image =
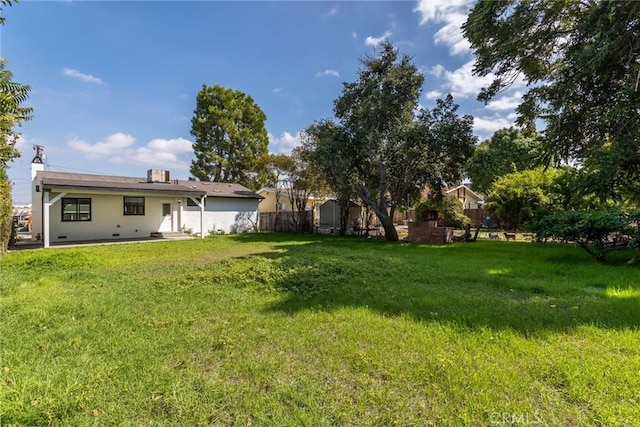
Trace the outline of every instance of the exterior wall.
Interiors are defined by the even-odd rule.
[[[454,196],[458,198],[462,204],[464,209],[477,209],[482,207],[484,201],[476,196],[470,189],[463,185],[451,190],[446,192],[445,194]]]
[[[150,233],[159,231],[162,223],[165,218],[162,214],[162,203],[172,203],[172,219],[177,216],[177,199],[164,196],[151,196],[139,194],[127,194],[138,197],[145,196],[145,215],[123,215],[124,204],[123,194],[111,195],[99,195],[87,193],[75,193],[69,192],[63,197],[78,197],[91,199],[91,221],[62,221],[62,200],[57,200],[49,209],[49,229],[50,243],[60,242],[105,239],[125,239],[149,237]],[[54,198],[61,193],[50,192],[50,199]]]
[[[329,227],[340,228],[340,206],[338,202],[334,200],[331,200],[326,202],[319,207],[319,218],[318,225],[321,227]],[[347,222],[347,227],[353,226],[353,222],[361,223],[361,208],[356,205],[349,206],[349,214]]]
[[[266,190],[262,190],[257,193],[265,198],[260,202],[260,212],[276,212],[276,202],[275,193],[271,191]],[[283,193],[280,198],[282,203],[286,202],[285,198]]]
[[[42,199],[43,195],[41,187],[36,179],[36,175],[38,171],[44,171],[44,164],[40,163],[31,163],[31,176],[32,184],[31,182],[32,208],[31,232],[32,240],[36,240],[38,235],[42,240]],[[35,191],[37,186],[39,187],[39,191]]]
[[[472,197],[467,197],[466,199],[462,200],[464,209],[477,209],[481,208],[483,204],[481,200],[478,200]]]
[[[203,221],[204,235],[221,230],[228,233],[251,231],[258,220],[258,199],[235,199],[210,197],[206,199],[205,210]],[[190,229],[195,233],[201,233],[200,218],[200,208],[196,206],[187,206],[186,199],[183,199],[180,220],[180,228]]]
[[[447,227],[437,227],[437,221],[428,221],[419,223],[412,222],[408,224],[409,241],[415,243],[445,244],[453,241],[453,228]]]
[[[62,221],[62,198],[52,204],[49,210],[49,242],[54,243],[108,239],[129,239],[149,237],[152,232],[165,231],[178,231],[183,228],[191,229],[195,233],[200,233],[200,207],[186,206],[186,198],[179,199],[168,195],[149,195],[137,193],[125,194],[145,198],[145,215],[124,215],[124,194],[99,194],[68,192],[63,198],[91,198],[91,221]],[[258,209],[258,199],[208,198],[203,218],[204,236],[221,229],[226,233],[251,231],[257,221]],[[41,239],[45,240],[42,230],[42,192],[34,193],[33,236],[40,232]],[[171,204],[171,218],[163,216],[162,205],[166,203]],[[53,200],[61,192],[51,192],[48,199]]]
[[[276,192],[264,189],[256,193],[264,197],[264,199],[260,204],[260,212],[276,212],[276,200],[275,193]],[[325,202],[328,198],[310,196],[305,206],[306,210],[314,210],[316,218],[319,214],[319,206]],[[280,202],[283,207],[279,212],[290,212],[294,211],[291,204],[287,190],[282,190],[280,196]]]

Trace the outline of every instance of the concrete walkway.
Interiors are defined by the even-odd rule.
[[[194,239],[197,237],[183,233],[173,233],[162,237],[150,237],[126,239],[107,239],[65,242],[57,242],[51,244],[50,248],[73,247],[96,246],[103,245],[111,245],[154,242],[177,240],[187,240]],[[41,241],[35,241],[30,239],[22,238],[17,241],[8,251],[44,248],[44,243]]]

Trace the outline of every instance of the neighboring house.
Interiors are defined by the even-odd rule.
[[[264,187],[257,191],[257,194],[263,197],[264,199],[260,204],[260,212],[276,212],[276,189],[271,187]],[[281,189],[279,200],[280,204],[279,211],[285,211],[290,212],[294,210],[292,207],[288,191],[285,189]],[[308,198],[305,209],[308,210],[314,209],[328,199],[328,197],[318,196],[312,194]]]
[[[168,171],[150,170],[145,178],[82,174],[44,171],[43,162],[37,155],[32,164],[32,238],[44,241],[44,247],[49,247],[51,243],[111,239],[128,239],[148,237],[153,233],[189,231],[204,238],[207,234],[220,230],[226,232],[241,232],[253,229],[258,220],[258,205],[262,197],[238,184],[193,181],[171,180]]]
[[[276,202],[276,189],[269,187],[264,187],[257,191],[257,195],[258,194],[264,198],[260,205],[260,212],[275,212],[277,203]],[[280,196],[280,206],[279,211],[291,211],[290,203],[286,192],[282,189]]]
[[[12,211],[12,216],[15,227],[16,226],[19,228],[25,227],[29,227],[31,220],[31,206],[13,206]]]
[[[280,194],[279,201],[280,204],[279,209],[276,209],[276,189],[271,187],[264,187],[257,191],[257,194],[263,197],[264,199],[260,204],[260,213],[277,212],[275,211],[284,212],[292,212],[295,210],[292,206],[289,194],[286,189],[282,189]],[[319,212],[318,207],[329,198],[325,197],[310,195],[305,206],[305,210],[314,210],[314,218],[318,218]]]
[[[484,204],[484,197],[476,193],[468,187],[463,184],[445,191],[445,195],[452,195],[459,199],[463,206],[464,209],[479,209],[483,208]]]

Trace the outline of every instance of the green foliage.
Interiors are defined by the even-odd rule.
[[[539,168],[537,169],[511,173],[498,178],[492,185],[486,200],[485,208],[500,222],[502,227],[510,229],[517,229],[534,219],[538,212],[550,206],[553,201],[551,194],[556,179],[560,173],[558,169],[545,169]]]
[[[289,172],[293,167],[293,161],[291,157],[285,154],[270,154],[264,159],[266,174],[267,172],[267,185],[277,190],[281,190],[286,188]]]
[[[268,181],[275,191],[276,205],[276,224],[280,206],[280,202],[284,197],[288,198],[294,215],[289,216],[293,222],[293,229],[298,232],[311,229],[311,224],[304,223],[307,217],[304,213],[307,209],[307,204],[312,194],[319,194],[325,190],[325,182],[317,166],[311,161],[310,154],[303,147],[295,147],[290,155],[280,154],[271,154],[267,157],[266,166]]]
[[[292,150],[290,168],[288,171],[287,195],[295,213],[296,213],[292,218],[294,222],[294,230],[299,231],[310,230],[313,224],[305,224],[303,219],[308,218],[303,214],[307,209],[307,204],[311,195],[320,193],[324,188],[324,181],[319,169],[311,160],[311,155],[302,147],[297,147]]]
[[[390,180],[394,178],[399,182],[406,182],[406,176],[393,176],[390,171],[399,159],[406,144],[401,135],[411,124],[424,78],[407,55],[402,55],[389,43],[383,43],[379,56],[363,58],[357,81],[344,83],[342,94],[334,101],[334,113],[347,138],[343,154],[357,177],[358,187],[358,195],[362,201],[371,207],[383,226],[387,240],[399,240],[392,220],[396,195],[389,195],[391,188]]]
[[[497,178],[510,173],[536,168],[543,165],[541,145],[541,136],[536,133],[528,133],[512,127],[499,130],[488,140],[484,141],[477,147],[465,166],[466,175],[471,181],[473,190],[484,194],[488,192],[491,185]]]
[[[22,122],[30,120],[32,116],[32,108],[20,106],[27,100],[30,89],[28,85],[17,83],[13,81],[13,75],[6,67],[6,60],[0,57],[0,168],[6,168],[7,163],[19,156],[19,152],[15,149],[15,145],[18,135],[13,128],[20,126]]]
[[[324,120],[309,126],[303,133],[302,145],[307,157],[317,170],[320,176],[335,196],[341,209],[340,216],[340,235],[345,236],[348,224],[349,210],[351,202],[357,198],[358,188],[357,174],[351,160],[346,155],[348,138],[343,129],[331,120]]]
[[[29,107],[21,106],[27,100],[30,90],[30,86],[13,81],[13,74],[6,67],[6,60],[0,56],[0,254],[4,254],[12,235],[12,220],[11,216],[12,210],[11,185],[7,175],[7,164],[20,155],[15,146],[19,134],[14,130],[24,122],[31,119],[33,110]],[[10,6],[15,2],[8,0],[0,0],[0,6],[6,5]],[[0,16],[0,27],[4,22],[4,18]]]
[[[197,101],[193,116],[191,133],[195,139],[193,146],[195,158],[192,162],[190,172],[196,177],[204,181],[236,182],[253,189],[263,186],[266,181],[265,158],[268,154],[268,139],[265,127],[266,116],[252,98],[242,92],[216,85],[210,87],[203,85],[197,96]]]
[[[11,188],[11,184],[7,176],[4,168],[0,168],[0,254],[4,254],[11,240],[13,225],[12,209]]]
[[[375,214],[384,228],[386,240],[399,240],[392,219],[396,209],[405,205],[408,199],[415,198],[426,185],[440,188],[444,182],[455,182],[461,177],[463,165],[472,152],[475,141],[472,130],[473,119],[469,116],[460,117],[457,113],[458,106],[450,95],[443,100],[437,100],[435,109],[421,111],[416,115],[420,92],[424,79],[409,57],[402,55],[389,43],[384,43],[378,56],[363,58],[357,81],[344,84],[343,92],[334,102],[334,112],[338,122],[322,122],[307,129],[309,151],[318,153],[313,157],[332,186],[345,196],[353,191]],[[337,173],[332,177],[328,170],[329,159],[337,159]],[[349,206],[345,199],[341,205]]]
[[[2,6],[10,6],[19,2],[16,0],[0,0],[0,13],[2,10]],[[3,25],[5,21],[5,17],[0,14],[0,25]]]
[[[564,242],[575,242],[586,251],[600,261],[605,261],[607,253],[614,250],[626,249],[630,247],[640,247],[640,210],[626,212],[618,208],[611,208],[604,210],[581,210],[555,211],[542,216],[534,222],[532,229],[537,235],[538,240],[551,239]]]
[[[274,189],[275,195],[275,207],[276,211],[275,223],[277,224],[280,211],[281,202],[286,195],[286,191],[289,181],[289,172],[293,167],[293,161],[291,157],[285,154],[271,154],[264,158],[264,168],[266,172],[267,179],[266,184]]]
[[[632,196],[637,200],[640,184],[640,118],[637,109],[640,99],[638,84],[640,68],[637,58],[640,45],[640,1],[607,1],[587,2],[579,0],[561,1],[534,0],[530,1],[508,0],[504,1],[481,1],[476,3],[463,26],[464,34],[469,40],[476,56],[474,73],[483,76],[493,73],[496,77],[492,85],[482,91],[478,98],[486,102],[509,86],[520,76],[529,84],[519,108],[517,123],[531,130],[535,129],[535,121],[541,119],[545,121],[544,151],[557,158],[567,160],[578,160],[593,178],[584,181],[586,193],[594,193],[604,200],[612,198],[619,201]]]
[[[415,207],[415,213],[416,221],[425,221],[429,220],[429,212],[436,211],[446,227],[464,228],[467,225],[471,225],[471,219],[464,214],[464,208],[462,204],[455,196],[445,196],[441,197],[434,197],[421,200]]]

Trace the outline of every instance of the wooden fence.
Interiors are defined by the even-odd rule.
[[[471,227],[478,227],[483,224],[484,224],[486,216],[487,215],[484,209],[480,208],[474,209],[465,209],[464,211],[465,215],[471,219]]]
[[[481,208],[477,209],[465,209],[464,212],[471,220],[472,227],[477,227],[481,225],[485,222],[485,218],[487,214],[485,210]],[[415,209],[412,208],[407,211],[396,211],[393,218],[394,224],[402,225],[406,222],[410,222],[415,221]]]
[[[416,209],[412,208],[411,209],[404,211],[402,211],[396,210],[394,214],[393,220],[394,224],[399,225],[406,225],[407,222],[411,222],[415,221],[415,210]]]
[[[277,212],[277,222],[276,219],[276,212],[260,212],[260,231],[297,232],[309,233],[313,231],[313,211],[305,211],[303,212]]]

